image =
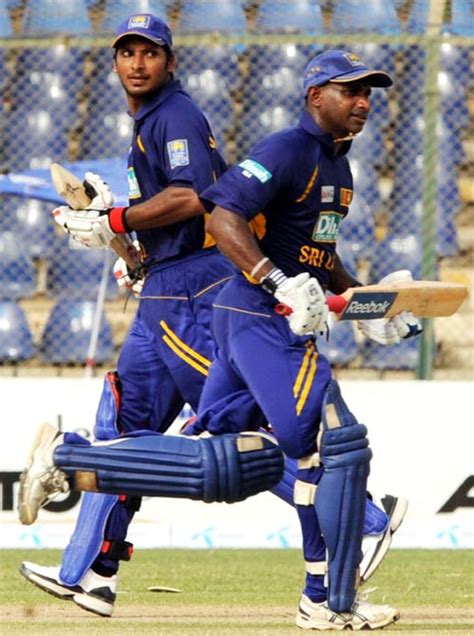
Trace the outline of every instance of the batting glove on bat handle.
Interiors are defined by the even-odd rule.
[[[343,297],[338,295],[327,297],[326,301],[328,306],[329,311],[337,313],[341,313],[347,304],[347,301]],[[278,315],[287,316],[291,315],[294,311],[289,306],[282,303],[278,303],[275,307],[275,311]]]

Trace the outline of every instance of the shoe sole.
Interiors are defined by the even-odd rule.
[[[327,621],[315,621],[310,619],[306,619],[298,614],[296,618],[296,626],[302,629],[308,630],[325,631],[365,631],[383,628],[398,621],[401,613],[397,612],[390,617],[376,623],[371,623],[367,621],[359,625],[355,626],[350,622],[344,625],[336,625]]]
[[[373,555],[371,567],[366,571],[361,579],[361,584],[366,583],[369,578],[373,575],[382,562],[392,542],[393,534],[397,531],[404,519],[408,506],[408,499],[399,498],[391,515],[390,520],[389,532],[386,533],[382,541],[378,545]]]
[[[68,588],[59,584],[53,579],[37,574],[22,564],[20,568],[20,573],[29,581],[43,591],[61,600],[72,601],[82,609],[103,617],[110,617],[113,612],[113,606],[97,597],[95,597],[91,594],[84,593],[72,588]]]

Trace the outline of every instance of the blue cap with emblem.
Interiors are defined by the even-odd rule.
[[[132,35],[137,35],[147,39],[160,46],[167,46],[170,50],[172,47],[172,34],[170,29],[166,23],[160,18],[151,14],[136,14],[129,17],[118,26],[116,33],[116,37],[111,46],[116,48],[120,40],[124,37]]]
[[[383,71],[369,69],[366,65],[356,54],[342,50],[332,49],[319,54],[314,57],[305,68],[303,79],[303,94],[306,96],[310,87],[317,86],[321,86],[328,83],[346,83],[363,80],[369,85],[373,87],[382,87],[386,88],[392,85],[393,81],[389,74]]]

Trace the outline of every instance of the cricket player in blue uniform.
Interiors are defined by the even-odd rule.
[[[379,628],[398,619],[398,610],[359,603],[355,600],[363,527],[366,488],[371,456],[365,429],[345,405],[326,358],[318,353],[317,340],[327,332],[328,311],[324,291],[339,293],[359,284],[344,268],[336,250],[338,227],[348,212],[354,190],[347,154],[353,136],[361,131],[369,114],[371,88],[391,86],[393,80],[384,72],[370,70],[356,55],[335,49],[316,56],[304,71],[304,91],[307,107],[297,126],[269,136],[256,145],[246,159],[229,170],[200,196],[212,213],[208,227],[222,251],[239,270],[214,301],[213,330],[218,350],[200,401],[199,417],[189,432],[226,433],[229,429],[215,406],[233,394],[244,396],[246,391],[257,401],[284,453],[298,462],[293,496],[301,523],[307,575],[296,624],[305,629]],[[364,333],[380,342],[396,342],[419,333],[422,325],[414,315],[405,313],[390,320],[361,320]],[[260,230],[252,234],[248,222],[258,219]],[[232,431],[238,431],[238,415],[236,411]],[[393,279],[410,276],[404,272],[391,275]]]
[[[187,402],[196,412],[202,387],[212,360],[214,346],[211,334],[212,300],[232,273],[230,264],[219,252],[205,229],[206,220],[198,194],[218,178],[227,165],[218,151],[209,123],[202,112],[173,76],[176,65],[170,28],[159,17],[147,14],[131,16],[119,26],[113,43],[115,67],[128,99],[129,111],[134,121],[133,137],[128,159],[129,208],[113,207],[108,188],[97,175],[86,175],[98,193],[86,212],[74,212],[63,206],[54,212],[55,219],[73,237],[89,247],[104,247],[119,232],[135,230],[141,247],[146,276],[137,313],[120,353],[116,372],[107,374],[94,430],[97,439],[106,440],[137,430],[166,431]],[[132,547],[125,539],[128,524],[139,504],[139,498],[89,494],[84,499],[75,532],[65,552],[60,573],[61,581],[68,586],[89,585],[84,579],[93,567],[95,586],[99,575],[110,579],[117,571],[119,559],[130,559]],[[110,614],[113,604],[106,602],[104,611]],[[93,209],[103,213],[94,219]]]
[[[330,380],[330,370],[323,358],[318,358],[313,338],[305,335],[311,331],[324,328],[326,315],[325,302],[309,273],[321,268],[324,275],[323,284],[335,292],[357,283],[345,273],[334,251],[334,247],[338,218],[347,212],[352,190],[352,182],[345,158],[333,153],[331,134],[314,133],[317,127],[307,112],[302,119],[302,125],[295,130],[301,138],[302,144],[298,149],[312,167],[309,176],[300,169],[291,168],[297,191],[304,186],[294,199],[297,209],[302,211],[302,222],[296,225],[288,223],[280,237],[282,260],[269,248],[269,256],[261,256],[252,267],[244,266],[251,274],[251,284],[239,274],[227,286],[213,305],[223,312],[224,319],[218,311],[215,320],[216,335],[219,343],[219,356],[213,366],[200,406],[200,415],[195,426],[188,427],[187,434],[199,432],[205,428],[215,433],[224,433],[222,426],[235,433],[234,424],[240,430],[259,427],[267,420],[271,422],[276,436],[287,455],[298,460],[297,479],[295,489],[295,503],[302,519],[303,530],[310,527],[313,535],[305,534],[305,554],[308,570],[306,596],[309,602],[325,600],[326,594],[323,578],[325,545],[320,536],[314,533],[315,514],[311,495],[322,471],[316,466],[316,434],[323,401],[340,406],[340,401],[334,389],[330,398],[323,396]],[[285,382],[292,376],[290,393],[282,391],[281,400],[275,400],[273,388],[280,385],[282,379],[278,373],[268,374],[265,386],[266,398],[252,388],[245,376],[239,378],[233,369],[236,360],[229,366],[226,361],[229,350],[223,339],[219,323],[226,324],[228,316],[243,317],[248,316],[249,323],[244,321],[237,329],[242,343],[241,351],[248,347],[250,341],[258,331],[252,321],[266,319],[293,352],[290,365],[284,378]],[[118,211],[114,209],[96,222],[75,218],[67,211],[67,224],[70,232],[82,233],[83,241],[93,245],[94,235],[109,238],[118,232],[128,229],[124,222],[125,212],[127,221],[133,218],[133,209]],[[271,180],[272,174],[258,159],[258,145],[254,155],[229,173],[230,177],[223,190],[216,185],[216,196],[225,191],[239,173],[243,175],[245,185],[250,184],[248,193],[255,198],[256,208],[264,210],[265,217],[269,208],[259,196],[259,188]],[[127,487],[126,478],[122,475],[106,486],[100,480],[95,487],[106,492],[124,492],[128,494],[161,494],[155,485]],[[260,268],[267,288],[273,283],[282,287],[278,292],[280,300],[293,309],[288,322],[273,312],[274,298],[256,284]],[[60,581],[49,580],[46,586],[44,569],[31,563],[25,574],[31,581],[65,599],[64,587]],[[285,197],[279,198],[275,218],[284,219],[284,211],[293,209],[291,179],[283,186],[283,175],[278,175],[275,192],[284,187]],[[381,619],[371,616],[355,623],[354,612],[341,619],[355,629],[362,626],[379,626],[380,622],[387,624],[387,615],[393,616],[395,611],[377,608],[383,614]],[[365,503],[365,480],[359,479],[355,523],[362,532]],[[357,433],[354,444],[360,446],[359,459],[364,472],[368,453],[362,430],[358,424],[351,430]],[[355,541],[351,549],[349,570],[360,562],[360,545]],[[321,208],[328,213],[322,214],[318,232],[322,235],[316,242],[315,211]],[[289,274],[289,278],[272,266],[265,277],[265,272],[270,263],[270,254],[273,262],[285,267]],[[324,627],[335,622],[326,614],[332,612],[325,605],[322,610]],[[307,241],[294,253],[294,241],[288,241],[288,236],[298,240],[301,235]],[[88,609],[101,613],[83,603],[84,581],[82,580],[77,596],[81,596],[79,604]],[[267,215],[267,234],[260,234],[262,247],[268,238],[271,224]],[[280,154],[282,146],[271,146],[279,140],[271,138],[269,143],[273,153]],[[256,215],[250,211],[242,215],[231,212],[237,218],[248,220]],[[269,347],[268,366],[279,362]],[[255,356],[255,349],[251,348],[242,357],[250,361]],[[204,195],[206,201],[213,201],[214,193],[211,187]],[[130,453],[134,453],[141,440],[135,435]],[[347,525],[353,512],[345,509],[343,523]],[[131,227],[137,230],[141,218],[137,214]],[[295,305],[295,298],[307,307],[305,312]],[[312,219],[312,234],[307,235],[308,218]],[[240,297],[225,294],[232,289],[240,291]],[[73,487],[88,489],[83,483],[76,480]],[[120,460],[125,464],[136,460],[132,457],[124,457]],[[278,414],[273,410],[272,401],[282,409]],[[264,329],[256,340],[266,341]],[[295,253],[304,267],[294,264]],[[379,77],[384,74],[370,73],[366,77]],[[328,184],[320,180],[321,175],[327,175]],[[227,408],[216,407],[221,399]],[[134,464],[134,472],[139,473],[141,466]],[[286,135],[292,135],[292,131],[281,134],[286,143]],[[149,446],[153,443],[149,437],[143,441]],[[94,454],[95,448],[80,451]],[[254,176],[260,185],[256,187],[252,180]],[[353,596],[345,609],[351,609]],[[120,440],[121,449],[129,448]],[[223,379],[218,377],[220,371],[224,371]],[[60,460],[58,467],[67,468]],[[180,491],[174,496],[187,496]],[[263,409],[263,416],[254,401]],[[223,391],[224,387],[228,394],[227,401]],[[379,327],[379,331],[389,331],[384,327]],[[116,447],[109,445],[107,452]],[[104,223],[110,221],[111,229]],[[144,292],[146,297],[148,278]],[[279,426],[283,419],[286,425]],[[122,520],[121,529],[126,525]],[[335,167],[335,175],[330,176]],[[319,203],[333,204],[323,206]],[[120,219],[116,224],[114,217]],[[174,494],[170,488],[167,493]]]

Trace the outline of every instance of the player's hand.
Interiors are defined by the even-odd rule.
[[[358,322],[358,327],[366,337],[380,344],[384,345],[397,344],[403,339],[419,335],[423,329],[421,321],[411,312],[404,311],[389,319],[363,320]],[[408,270],[400,270],[392,273],[381,279],[378,284],[382,285],[387,284],[392,284],[396,282],[407,282],[413,280],[412,273]]]
[[[90,204],[89,204],[86,209],[107,211],[114,206],[114,196],[108,184],[97,174],[90,172],[86,172],[85,175],[84,181],[92,187],[96,194],[92,199]]]
[[[325,295],[318,281],[307,273],[302,273],[294,277],[288,278],[280,285],[274,293],[275,297],[291,309],[291,314],[286,316],[289,323],[290,328],[296,335],[300,336],[317,332],[321,334],[325,333],[327,329],[328,311]]]
[[[89,209],[79,210],[73,210],[66,206],[60,206],[52,212],[55,221],[75,240],[88,247],[99,248],[108,247],[111,241],[117,234],[126,232],[124,225],[123,216],[126,208],[113,208],[106,210]]]
[[[134,297],[139,298],[142,292],[145,280],[144,272],[135,270],[134,271],[130,271],[123,257],[116,260],[113,268],[113,272],[117,283],[120,289],[129,291]],[[134,243],[136,247],[137,247],[136,241]]]

